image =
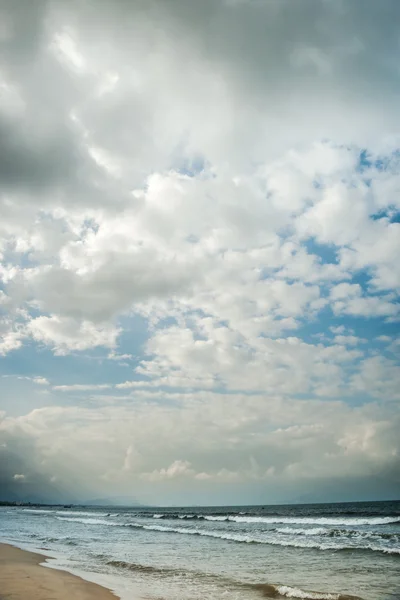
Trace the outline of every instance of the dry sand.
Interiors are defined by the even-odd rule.
[[[69,573],[40,566],[47,558],[43,555],[27,552],[6,544],[0,544],[0,600],[116,600],[116,596],[112,592],[101,586],[91,583]]]

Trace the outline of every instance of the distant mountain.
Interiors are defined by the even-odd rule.
[[[129,496],[120,496],[111,498],[110,497],[90,499],[82,504],[92,506],[128,506],[137,507],[144,506],[137,501],[136,498]]]

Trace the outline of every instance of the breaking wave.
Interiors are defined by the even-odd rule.
[[[285,528],[277,528],[272,531],[286,535],[311,536],[317,536],[333,538],[356,538],[363,539],[370,538],[384,540],[400,540],[400,533],[394,532],[385,532],[367,531],[347,529],[331,529],[321,528],[299,529],[287,527]]]
[[[400,523],[400,516],[374,517],[364,517],[360,518],[356,517],[300,517],[268,516],[232,515],[201,515],[187,514],[165,513],[158,513],[151,516],[156,519],[174,520],[178,519],[187,520],[225,521],[239,523],[250,523],[280,524],[319,525],[380,525]]]
[[[123,523],[104,518],[70,517],[56,516],[57,520],[84,524],[116,527],[120,526],[157,532],[206,537],[241,543],[254,544],[262,544],[287,547],[336,551],[353,550],[366,550],[395,555],[400,555],[400,545],[393,546],[390,542],[398,542],[400,538],[400,532],[363,531],[350,529],[332,529],[319,527],[313,528],[292,528],[288,527],[271,529],[267,531],[240,531],[221,529],[173,527],[167,525],[149,524],[137,522]]]
[[[108,520],[104,519],[90,518],[81,518],[65,517],[57,516],[56,518],[61,521],[75,522],[77,523],[93,525],[119,526],[121,524]]]
[[[146,525],[138,523],[131,523],[124,525],[127,527],[143,529],[152,531],[209,537],[230,541],[242,543],[250,543],[302,548],[337,551],[344,550],[367,550],[400,555],[400,548],[391,548],[372,545],[362,545],[329,543],[310,540],[303,541],[301,540],[281,539],[270,537],[259,537],[248,535],[200,529],[178,528],[156,525]]]
[[[335,530],[331,530],[323,528],[311,528],[307,529],[286,527],[284,528],[277,528],[272,530],[286,535],[296,535],[317,536],[325,535]],[[342,531],[348,531],[347,529]]]
[[[52,510],[38,509],[22,509],[22,512],[26,512],[36,514],[34,513],[41,514],[46,514],[48,513],[53,514],[57,511]]]
[[[23,509],[23,512],[26,512],[34,514],[50,514],[55,516],[59,515],[68,516],[68,515],[75,516],[80,516],[78,517],[84,516],[93,517],[94,514],[99,517],[106,517],[111,513],[97,512],[93,512],[73,510],[61,510],[29,509]]]
[[[292,598],[310,600],[358,600],[355,596],[351,596],[334,593],[329,593],[310,591],[303,590],[303,589],[285,585],[276,585],[262,584],[253,586],[264,594],[262,595],[272,598]]]
[[[58,515],[69,516],[67,515],[76,516],[80,516],[78,517],[84,516],[93,517],[94,514],[97,517],[106,517],[110,513],[100,512],[95,511],[97,512],[77,511],[71,511],[57,510],[56,513]]]
[[[373,517],[357,518],[347,517],[349,518],[334,517],[330,518],[326,517],[311,518],[307,517],[273,517],[229,516],[227,520],[239,523],[256,523],[279,524],[303,524],[312,525],[316,524],[323,525],[382,525],[387,524],[400,523],[400,517]]]

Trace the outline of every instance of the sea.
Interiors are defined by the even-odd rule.
[[[303,505],[181,508],[77,507],[1,507],[0,512],[0,540],[25,549],[38,551],[52,557],[47,566],[64,569],[111,588],[123,600],[144,599],[155,600],[242,600],[298,598],[320,600],[400,600],[400,501],[384,502]]]

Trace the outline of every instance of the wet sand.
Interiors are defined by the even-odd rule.
[[[72,574],[59,570],[47,568],[40,565],[46,560],[46,556],[25,551],[6,544],[0,544],[0,600],[116,600],[117,598],[112,592],[101,586],[86,581]]]

